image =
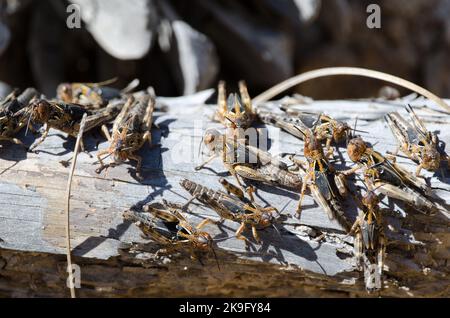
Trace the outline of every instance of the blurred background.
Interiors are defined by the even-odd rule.
[[[218,80],[225,79],[231,88],[241,79],[246,79],[251,97],[289,77],[308,70],[331,66],[359,66],[387,72],[410,80],[443,97],[450,97],[449,55],[450,37],[450,1],[445,0],[224,0],[27,0],[0,0],[0,97],[12,87],[24,88],[33,85],[49,97],[54,96],[57,84],[67,81],[98,82],[118,76],[116,87],[124,87],[134,78],[140,78],[141,88],[153,85],[158,95],[173,96],[187,94],[217,85]],[[334,77],[311,81],[294,89],[299,93],[316,98],[354,98],[376,96],[383,82],[358,77]],[[367,5],[377,3],[381,9],[381,29],[371,29],[366,26]],[[74,11],[68,11],[69,4],[78,4],[82,21],[80,28],[69,28],[66,23]]]

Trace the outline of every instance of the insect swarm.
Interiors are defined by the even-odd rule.
[[[337,174],[335,168],[328,160],[324,154],[322,145],[314,134],[312,129],[307,131],[304,137],[305,141],[304,146],[304,155],[307,160],[306,164],[290,155],[290,160],[298,167],[305,171],[302,182],[300,198],[297,209],[297,215],[299,218],[301,211],[301,205],[307,188],[309,188],[314,199],[326,212],[330,220],[335,218],[346,231],[351,227],[345,217],[344,210],[341,203],[343,199],[342,195],[346,195],[345,180],[345,176]]]
[[[423,123],[415,113],[411,106],[409,104],[405,107],[411,118],[411,123],[403,118],[398,112],[392,112],[387,114],[385,118],[394,136],[399,143],[399,145],[394,153],[395,157],[400,149],[409,158],[418,164],[416,171],[416,176],[419,176],[422,169],[423,168],[430,171],[437,171],[440,167],[440,163],[446,158],[448,162],[449,158],[446,156],[441,154],[438,149],[438,145],[439,141],[436,133],[429,132]]]
[[[179,184],[196,199],[213,209],[219,215],[221,219],[228,219],[240,223],[240,226],[237,230],[235,235],[238,239],[247,240],[242,234],[248,224],[251,228],[254,239],[259,243],[261,242],[257,231],[258,228],[266,228],[273,225],[280,218],[280,214],[276,208],[270,206],[263,208],[254,202],[245,198],[243,192],[235,186],[229,183],[221,177],[220,182],[224,187],[228,193],[213,190],[187,179],[183,179]]]
[[[16,96],[16,92],[11,93],[0,105],[0,140],[10,141],[16,144],[18,144],[26,148],[22,141],[14,137],[22,128],[26,126],[28,117],[27,117],[25,112],[31,100],[37,96],[38,92],[33,88],[28,88],[18,96]]]
[[[135,153],[143,146],[146,141],[152,146],[151,131],[153,120],[153,114],[155,103],[154,93],[135,98],[130,96],[125,105],[120,113],[115,120],[112,131],[112,137],[109,137],[110,145],[107,149],[99,151],[96,155],[101,166],[97,171],[99,173],[105,166],[102,159],[102,155],[113,155],[114,162],[109,165],[116,165],[128,159],[137,160],[136,171],[137,177],[142,179],[141,172],[142,158]]]
[[[143,207],[144,213],[131,209],[124,212],[124,218],[135,222],[139,222],[139,227],[146,236],[170,249],[173,248],[189,248],[190,252],[192,258],[201,261],[200,254],[212,251],[217,262],[216,254],[214,248],[214,241],[209,233],[199,230],[210,220],[206,219],[195,227],[190,224],[182,214],[182,206],[164,200],[162,204],[156,203],[150,204]]]
[[[380,200],[374,191],[368,191],[361,200],[356,197],[362,212],[357,218],[350,230],[349,235],[355,235],[354,244],[355,255],[357,259],[358,267],[364,271],[366,287],[369,292],[382,287],[377,285],[377,282],[381,282],[383,268],[384,264],[386,244],[386,237],[384,233],[384,228],[381,210],[379,206]]]
[[[276,159],[267,152],[220,133],[215,129],[206,131],[202,141],[212,154],[206,161],[194,169],[197,171],[204,168],[207,164],[215,158],[220,157],[225,167],[236,180],[241,189],[246,192],[239,178],[247,179],[257,181],[271,185],[285,187],[296,190],[300,190],[301,186],[301,178],[296,174],[289,171],[286,163]],[[253,197],[250,191],[250,197],[253,201]]]

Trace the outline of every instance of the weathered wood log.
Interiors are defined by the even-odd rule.
[[[169,105],[169,112],[156,114],[156,124],[161,128],[153,130],[153,142],[161,146],[142,150],[145,181],[141,183],[134,177],[134,165],[128,163],[109,169],[99,175],[95,173],[96,147],[103,149],[108,145],[99,135],[87,135],[84,143],[94,158],[85,153],[79,154],[72,191],[71,231],[74,262],[81,267],[81,288],[77,289],[79,297],[100,296],[392,296],[449,296],[449,213],[444,212],[433,216],[420,215],[396,201],[383,199],[383,203],[398,212],[384,216],[387,223],[386,232],[389,241],[382,292],[370,295],[364,289],[363,273],[357,272],[353,252],[353,240],[307,196],[304,201],[304,209],[300,220],[291,217],[295,210],[298,194],[290,191],[258,185],[257,199],[263,206],[266,201],[290,217],[278,227],[279,233],[271,228],[260,231],[262,244],[251,243],[247,247],[242,240],[234,238],[218,242],[219,270],[213,258],[204,259],[204,266],[182,251],[173,254],[155,253],[162,247],[143,238],[137,226],[122,219],[122,212],[136,204],[164,199],[184,203],[190,196],[178,185],[181,178],[188,178],[215,189],[220,189],[217,175],[228,176],[220,160],[212,161],[210,170],[194,171],[199,162],[198,149],[203,129],[221,126],[208,120],[216,106],[203,104],[212,93],[211,89],[192,96],[176,98],[159,98],[159,102]],[[64,244],[64,222],[65,190],[69,169],[59,162],[71,158],[74,141],[53,130],[35,154],[27,153],[19,146],[3,143],[0,155],[0,296],[68,296],[69,292],[65,282],[67,277]],[[403,111],[404,102],[409,101],[416,108],[430,130],[438,130],[443,141],[450,144],[450,117],[425,100],[408,97],[402,100],[315,101],[297,106],[304,109],[324,111],[337,118],[352,122],[358,117],[358,128],[370,132],[363,137],[382,152],[395,150],[396,142],[382,119],[385,113],[392,110]],[[302,152],[302,142],[274,127],[267,127],[271,141],[270,150],[274,155],[280,152]],[[444,176],[423,172],[430,180],[436,196],[450,205],[450,171]],[[222,226],[209,225],[204,228],[216,238],[232,237],[239,225],[227,220]],[[217,214],[196,202],[187,218],[195,224],[207,217],[217,220]],[[345,215],[353,221],[358,213],[349,201]],[[339,148],[339,155],[344,161],[339,167],[351,167],[344,148]],[[399,158],[399,162],[413,172],[416,166],[407,159]],[[35,137],[21,135],[29,145]],[[250,230],[243,233],[252,241]],[[321,242],[315,239],[324,233]],[[268,102],[268,107],[277,105]]]

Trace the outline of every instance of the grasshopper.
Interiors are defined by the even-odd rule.
[[[239,178],[253,180],[272,185],[290,188],[298,191],[301,187],[301,178],[296,174],[288,170],[288,166],[283,162],[273,157],[267,152],[242,142],[212,129],[207,131],[203,137],[203,141],[207,148],[214,154],[199,166],[194,169],[198,171],[203,168],[211,161],[219,156],[221,157],[225,167],[236,180],[240,188],[244,190],[243,186]],[[253,202],[253,196],[250,191],[249,195]]]
[[[113,165],[120,163],[128,159],[137,160],[136,171],[138,177],[142,179],[141,172],[142,158],[135,153],[143,146],[146,141],[152,146],[151,131],[153,120],[153,114],[155,103],[155,98],[153,90],[152,93],[136,98],[131,95],[122,110],[115,120],[112,131],[112,137],[109,136],[110,146],[106,149],[98,152],[97,157],[101,167],[97,170],[98,174],[105,166],[101,157],[106,154],[113,155],[114,161]]]
[[[250,127],[255,118],[256,114],[254,112],[247,88],[247,87],[244,81],[239,81],[239,87],[241,98],[235,93],[229,95],[228,100],[226,97],[225,82],[220,80],[218,87],[218,109],[214,115],[213,120],[220,122],[228,128],[235,129],[237,128],[246,129]]]
[[[44,131],[38,142],[31,147],[30,150],[34,149],[40,145],[45,140],[48,135],[50,128],[56,129],[66,133],[70,136],[77,137],[80,126],[81,119],[85,113],[88,115],[86,122],[85,131],[90,130],[114,118],[123,105],[122,103],[114,103],[109,105],[105,109],[97,111],[90,111],[77,104],[67,103],[56,101],[49,101],[45,99],[37,99],[31,103],[29,109],[24,110],[29,113],[30,120],[35,123],[44,124]],[[84,152],[84,145],[81,140],[81,148]]]
[[[348,233],[350,235],[355,235],[354,245],[355,255],[357,259],[359,268],[363,268],[364,270],[366,281],[366,288],[370,291],[377,288],[377,286],[373,286],[373,279],[370,278],[372,274],[370,270],[366,265],[367,263],[371,265],[375,264],[376,270],[372,275],[377,275],[380,282],[384,264],[386,244],[386,237],[384,232],[384,228],[381,210],[379,206],[380,200],[373,190],[366,192],[361,201],[359,198],[357,200],[363,213],[359,215]]]
[[[409,158],[418,164],[416,171],[416,176],[420,176],[420,170],[425,169],[431,171],[437,171],[440,167],[441,161],[445,159],[449,162],[449,157],[440,153],[438,149],[438,145],[439,141],[436,133],[429,132],[423,123],[415,113],[410,105],[406,105],[406,109],[410,116],[412,124],[406,120],[397,112],[392,112],[386,115],[385,119],[391,129],[393,134],[400,144],[395,151],[394,154],[395,157],[400,149]]]
[[[199,230],[206,224],[208,219],[204,220],[195,227],[190,224],[182,214],[182,206],[164,200],[162,204],[154,203],[143,207],[145,213],[136,211],[131,209],[124,212],[124,218],[135,222],[139,222],[139,226],[142,232],[156,242],[171,248],[184,247],[188,246],[191,252],[191,257],[195,259],[201,253],[212,251],[217,261],[217,259],[214,248],[214,241],[209,233]]]
[[[439,209],[434,203],[426,197],[432,193],[430,189],[425,182],[402,168],[397,164],[386,158],[372,148],[367,145],[361,137],[355,137],[349,141],[347,148],[347,152],[350,159],[357,164],[357,166],[342,173],[345,175],[349,175],[361,169],[364,169],[364,177],[366,184],[371,187],[376,188],[382,193],[389,197],[403,201],[414,207],[420,212],[425,213],[422,209],[429,211],[435,211]]]
[[[132,81],[125,89],[121,90],[106,86],[104,86],[115,82],[116,78],[110,80],[98,83],[62,83],[57,88],[57,98],[66,103],[72,103],[80,105],[89,110],[98,109],[106,106],[111,100],[121,98],[123,93],[125,94],[131,91],[139,84],[138,80]]]
[[[263,208],[254,202],[245,198],[243,192],[237,187],[222,178],[221,177],[220,182],[223,185],[227,192],[213,190],[187,179],[183,179],[179,184],[192,195],[193,199],[197,199],[204,204],[215,210],[222,220],[227,219],[240,223],[240,226],[236,232],[235,236],[239,239],[246,240],[242,233],[247,225],[251,226],[253,237],[260,244],[260,239],[256,228],[266,228],[273,225],[280,218],[280,214],[276,208],[270,206]]]
[[[16,91],[12,93],[0,104],[0,140],[4,140],[9,141],[27,148],[20,140],[14,137],[14,135],[27,125],[27,116],[25,115],[25,111],[31,100],[37,96],[38,92],[33,88],[28,88],[18,96]]]
[[[313,132],[314,129],[307,129],[304,138],[304,155],[307,160],[306,163],[296,159],[291,154],[290,160],[298,167],[307,172],[303,176],[301,193],[297,211],[298,218],[301,212],[301,204],[308,186],[314,199],[326,212],[330,219],[336,219],[345,230],[349,230],[350,226],[345,216],[343,208],[341,204],[343,197],[347,195],[347,189],[345,181],[345,175],[338,174],[333,166],[324,154],[323,147]]]
[[[264,110],[259,110],[258,114],[261,121],[267,124],[274,125],[282,129],[296,137],[303,140],[309,129],[313,129],[313,133],[320,142],[325,142],[327,158],[333,155],[333,151],[331,147],[332,143],[336,145],[341,143],[348,138],[351,131],[351,127],[347,123],[333,119],[332,117],[322,113],[318,115],[318,114],[310,112],[289,109],[289,107],[284,106],[280,106],[280,110],[284,110],[285,114],[277,114]]]

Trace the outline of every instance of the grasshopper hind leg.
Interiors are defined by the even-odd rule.
[[[109,149],[105,149],[100,151],[97,153],[97,158],[100,165],[100,167],[95,170],[97,172],[95,173],[99,173],[106,167],[107,167],[104,163],[101,157],[106,154],[108,154],[110,153]]]
[[[251,99],[248,92],[247,86],[245,82],[246,81],[241,80],[240,82],[239,80],[239,88],[241,97],[243,101],[246,112],[251,113],[252,113],[252,106]]]
[[[302,181],[302,186],[300,196],[300,198],[298,202],[297,207],[295,214],[296,219],[300,219],[302,208],[302,203],[307,187],[310,177],[310,175],[305,175],[305,176]]]
[[[32,151],[36,149],[40,144],[42,144],[48,135],[50,128],[46,123],[45,128],[43,133],[37,142],[28,149],[31,151]]]
[[[252,227],[252,233],[255,240],[258,244],[261,244],[261,240],[258,234],[256,227],[253,224]]]

